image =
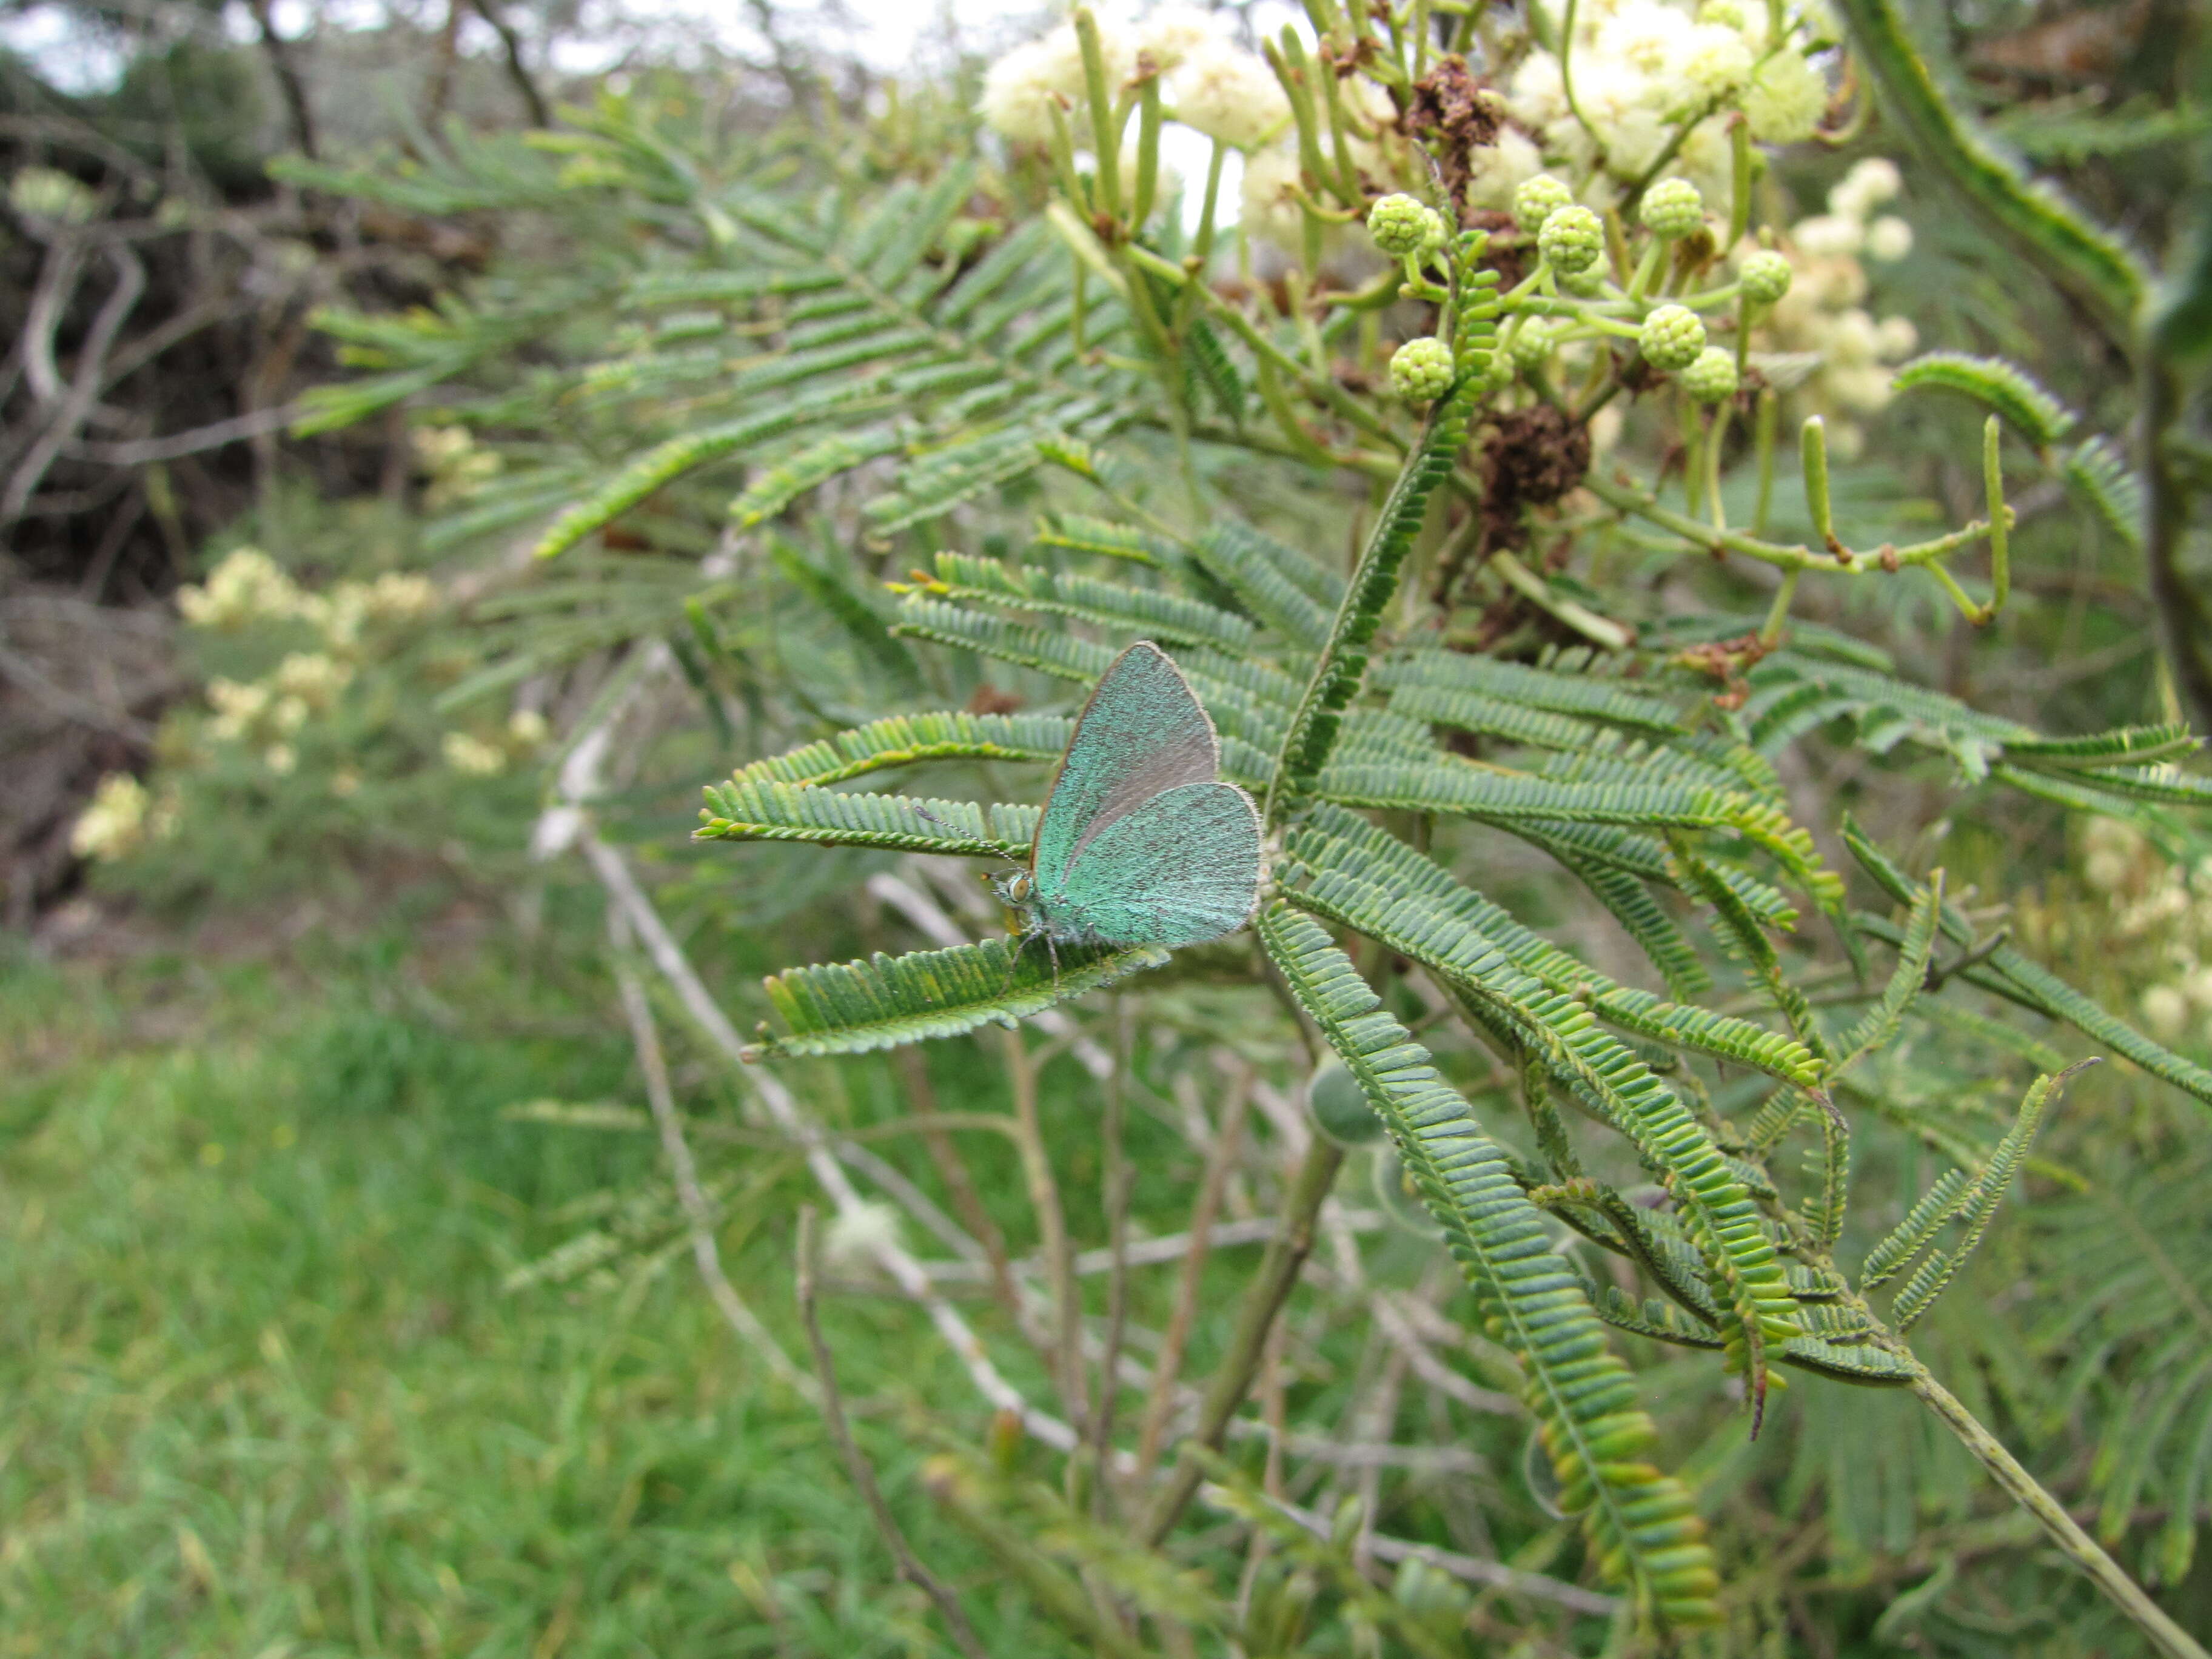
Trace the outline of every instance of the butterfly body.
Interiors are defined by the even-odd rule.
[[[1020,934],[1057,944],[1181,946],[1208,942],[1243,927],[1257,908],[1261,824],[1249,795],[1218,778],[1219,745],[1211,722],[1174,664],[1153,644],[1140,641],[1122,653],[1102,678],[1079,719],[1036,832],[1029,868],[995,880],[1000,896],[1020,919]]]

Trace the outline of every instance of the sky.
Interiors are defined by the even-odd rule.
[[[948,37],[962,49],[988,55],[1039,31],[1057,7],[1035,0],[833,0],[817,10],[793,12],[793,33],[840,55],[850,55],[884,75],[943,68]],[[580,27],[554,41],[550,56],[555,71],[572,76],[602,73],[621,60],[643,34],[678,52],[685,40],[711,42],[750,57],[766,58],[765,45],[732,0],[583,0]],[[0,19],[0,45],[31,60],[52,85],[81,95],[111,90],[123,74],[124,58],[108,41],[86,29],[76,15],[57,5],[33,5]],[[379,28],[394,10],[416,10],[405,0],[274,0],[273,15],[280,35],[295,37],[319,21],[323,27],[350,30]],[[1171,125],[1163,134],[1163,161],[1185,179],[1202,180],[1210,148],[1198,135]],[[220,15],[226,34],[240,43],[256,39],[256,27],[243,0],[231,0]],[[480,19],[470,15],[461,35],[463,50],[480,56],[497,52],[497,40]],[[1301,12],[1287,0],[1262,0],[1252,21],[1270,31]],[[1233,155],[1224,173],[1220,217],[1224,224],[1234,220],[1242,166]],[[1093,0],[1102,17],[1131,19],[1149,8],[1137,0]],[[442,0],[416,0],[424,27],[443,19]],[[1194,188],[1185,198],[1185,217],[1194,223],[1199,204]]]

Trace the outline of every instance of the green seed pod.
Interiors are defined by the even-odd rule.
[[[1311,1076],[1305,1091],[1310,1119],[1324,1136],[1341,1146],[1351,1147],[1375,1140],[1384,1133],[1384,1126],[1371,1107],[1358,1081],[1340,1062],[1333,1059],[1325,1060]]]

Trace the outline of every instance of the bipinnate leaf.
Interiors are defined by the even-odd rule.
[[[2013,1126],[1998,1145],[1971,1188],[1960,1196],[1956,1212],[1962,1225],[1961,1237],[1949,1250],[1929,1254],[1899,1292],[1893,1304],[1892,1319],[1900,1334],[1910,1329],[1949,1285],[1978,1247],[1999,1206],[2031,1148],[2043,1117],[2075,1073],[2097,1062],[2093,1057],[2055,1075],[2039,1075],[2026,1094]]]
[[[1502,1151],[1482,1131],[1468,1103],[1438,1075],[1430,1056],[1392,1017],[1321,927],[1279,902],[1264,909],[1258,924],[1261,940],[1287,984],[1388,1126],[1405,1164],[1475,1294],[1486,1331],[1521,1361],[1541,1443],[1559,1480],[1561,1508],[1578,1518],[1607,1579],[1632,1587],[1642,1610],[1663,1629],[1685,1629],[1717,1622],[1717,1572],[1687,1488],[1648,1462],[1656,1430],[1638,1401],[1633,1376],[1612,1352],[1572,1269],[1549,1248],[1545,1219],[1523,1194]]]
[[[1168,960],[1170,952],[1157,947],[1058,946],[1057,960],[1038,939],[1021,950],[1013,939],[991,939],[975,944],[895,957],[879,953],[866,961],[795,968],[763,981],[770,1001],[787,1024],[787,1035],[759,1042],[750,1058],[860,1053],[954,1036],[994,1023],[1006,1024]]]
[[[979,806],[975,803],[844,792],[805,785],[757,781],[708,787],[696,841],[783,841],[966,856],[993,855],[1016,860],[1028,850],[1039,809],[1019,805]]]
[[[2212,1073],[2143,1035],[2108,1012],[2010,945],[1997,945],[1955,975],[1970,983],[2066,1024],[2129,1059],[2147,1072],[2212,1106]],[[1846,815],[1842,826],[1843,840],[1868,873],[1899,903],[1910,903],[1914,889],[1902,869]],[[1942,912],[1943,936],[1965,948],[1977,947],[1973,927],[1956,907],[1947,903]],[[1902,932],[1884,918],[1854,915],[1854,924],[1878,938],[1900,942]]]

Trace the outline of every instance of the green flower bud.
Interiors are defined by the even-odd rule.
[[[1549,359],[1557,346],[1557,331],[1553,326],[1539,319],[1530,318],[1523,321],[1511,338],[1510,350],[1515,366],[1524,372],[1540,369]]]
[[[1590,299],[1601,297],[1609,275],[1609,263],[1601,258],[1585,270],[1560,274],[1559,286],[1563,291],[1575,297]]]
[[[1572,203],[1572,193],[1565,185],[1549,175],[1539,173],[1522,182],[1516,189],[1514,199],[1514,214],[1522,230],[1530,232],[1538,231],[1552,214]]]
[[[1676,240],[1692,234],[1704,224],[1704,208],[1701,196],[1694,185],[1679,177],[1659,180],[1646,191],[1639,209],[1644,224],[1663,240]]]
[[[1740,266],[1738,275],[1743,296],[1758,304],[1772,305],[1786,295],[1792,283],[1793,270],[1787,258],[1778,251],[1764,250],[1747,254]]]
[[[1718,347],[1705,347],[1679,374],[1682,387],[1698,402],[1717,404],[1733,397],[1738,390],[1739,378],[1734,354]]]
[[[1448,392],[1455,375],[1453,351],[1442,339],[1425,336],[1405,343],[1394,355],[1389,367],[1394,390],[1407,403],[1417,404],[1431,403]]]
[[[1400,258],[1424,254],[1442,246],[1447,233],[1443,216],[1408,194],[1395,193],[1383,197],[1373,205],[1367,220],[1367,228],[1376,246],[1387,255]]]
[[[1541,257],[1558,272],[1570,276],[1589,269],[1601,258],[1604,249],[1603,227],[1596,214],[1586,207],[1571,205],[1559,208],[1543,222],[1537,241]]]
[[[1705,347],[1706,335],[1702,319],[1686,307],[1675,303],[1658,307],[1644,319],[1638,335],[1638,349],[1643,357],[1654,368],[1670,374],[1687,368]]]

